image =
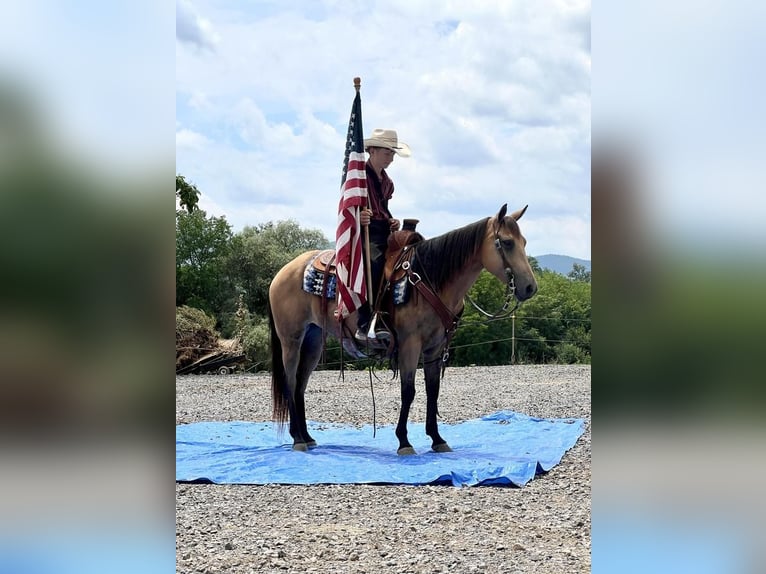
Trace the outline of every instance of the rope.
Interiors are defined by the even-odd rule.
[[[565,318],[559,317],[537,317],[524,315],[515,317],[518,320],[549,320],[565,322],[590,322],[590,319]],[[461,320],[461,325],[479,325],[501,320],[506,320],[512,318],[509,316],[504,316],[500,317],[488,318],[487,319]]]

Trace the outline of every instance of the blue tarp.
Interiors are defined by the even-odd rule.
[[[271,422],[201,422],[176,426],[176,481],[181,482],[210,482],[218,484],[408,484],[412,485],[447,484],[458,486],[492,485],[523,486],[537,474],[551,470],[584,432],[584,421],[580,419],[542,419],[508,411],[501,412],[452,425],[440,424],[440,433],[455,451],[451,453],[435,453],[430,450],[430,438],[425,435],[423,422],[408,425],[410,440],[418,454],[413,456],[397,456],[398,445],[393,426],[378,427],[374,438],[372,426],[356,427],[331,423],[309,422],[309,431],[319,444],[308,452],[292,452],[292,442],[286,430],[281,440]]]

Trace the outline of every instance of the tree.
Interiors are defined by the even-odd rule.
[[[566,363],[589,363],[591,342],[590,329],[590,283],[571,281],[560,274],[550,271],[536,273],[539,287],[538,294],[517,309],[515,324],[515,356],[517,362],[530,363],[545,363],[549,362]],[[484,365],[509,364],[513,348],[511,318],[489,321],[469,304],[466,308],[459,328],[453,340],[453,365],[479,364]],[[489,313],[495,313],[502,307],[506,287],[487,272],[483,271],[469,292],[469,296],[481,307]]]
[[[591,272],[583,265],[577,263],[573,263],[572,270],[566,276],[575,281],[590,283],[591,281]]]
[[[330,244],[321,231],[315,230],[303,230],[293,219],[276,223],[269,222],[255,227],[247,226],[233,238],[231,251],[227,263],[228,274],[236,279],[237,288],[244,292],[247,306],[250,311],[264,317],[267,311],[268,289],[272,279],[283,266],[300,253],[314,249],[325,248]]]
[[[264,239],[285,252],[286,256],[290,259],[305,251],[322,248],[333,247],[321,231],[314,229],[302,229],[295,220],[286,220],[275,223],[268,222],[257,227],[255,233],[261,235]]]
[[[557,351],[556,347],[565,343],[570,343],[582,351],[579,362],[589,362],[590,354],[591,284],[585,282],[575,281],[551,271],[544,271],[538,278],[538,293],[517,311],[517,335],[519,339],[517,355],[525,356],[527,361],[539,363],[564,360],[568,362],[575,354],[570,347],[562,347]]]
[[[528,256],[528,261],[531,268],[536,277],[537,276],[542,273],[542,269],[539,264],[538,260],[534,257],[532,256]]]
[[[185,177],[177,173],[176,180],[176,195],[182,208],[185,208],[188,213],[192,213],[198,206],[199,197],[201,193],[195,185],[186,181]]]
[[[190,212],[180,210],[176,211],[176,306],[187,305],[201,309],[213,314],[220,319],[221,313],[236,304],[232,279],[226,271],[227,258],[231,249],[232,230],[225,217],[207,217],[204,210],[195,209]]]
[[[486,317],[475,309],[473,305],[467,304],[453,344],[455,351],[453,365],[489,365],[504,364],[509,363],[512,351],[511,328],[510,319],[488,321]],[[469,292],[470,298],[485,311],[492,314],[498,313],[503,307],[505,300],[506,286],[484,269]]]

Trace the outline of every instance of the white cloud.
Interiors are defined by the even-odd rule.
[[[213,31],[212,27],[209,21],[199,16],[190,2],[183,0],[177,0],[176,5],[176,37],[181,41],[195,46],[200,49],[214,50],[219,38]]]
[[[288,216],[333,238],[344,140],[353,94],[352,77],[362,77],[363,119],[366,133],[377,127],[392,128],[414,149],[412,159],[397,158],[389,170],[398,190],[390,204],[395,216],[419,218],[424,234],[435,235],[495,213],[504,202],[515,209],[529,203],[526,227],[542,221],[577,235],[536,233],[550,247],[544,251],[590,258],[590,91],[589,2],[457,2],[421,3],[398,0],[369,9],[330,1],[313,3],[308,16],[284,3],[249,5],[197,0],[195,9],[213,24],[220,39],[214,53],[177,49],[178,133],[188,129],[207,138],[203,153],[189,145],[178,148],[178,172],[193,178],[204,194],[212,194],[236,229]],[[561,246],[549,244],[554,236]],[[529,252],[542,253],[531,244]]]
[[[188,129],[182,129],[176,132],[176,147],[182,149],[186,148],[187,149],[201,150],[209,140],[203,135]]]
[[[558,254],[567,255],[590,260],[590,222],[577,214],[547,217],[541,217],[533,211],[531,206],[520,223],[521,228],[527,240],[527,253],[531,255]]]

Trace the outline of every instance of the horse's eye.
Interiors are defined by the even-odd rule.
[[[505,250],[512,250],[515,244],[515,243],[513,239],[502,239],[501,242],[502,245]]]

